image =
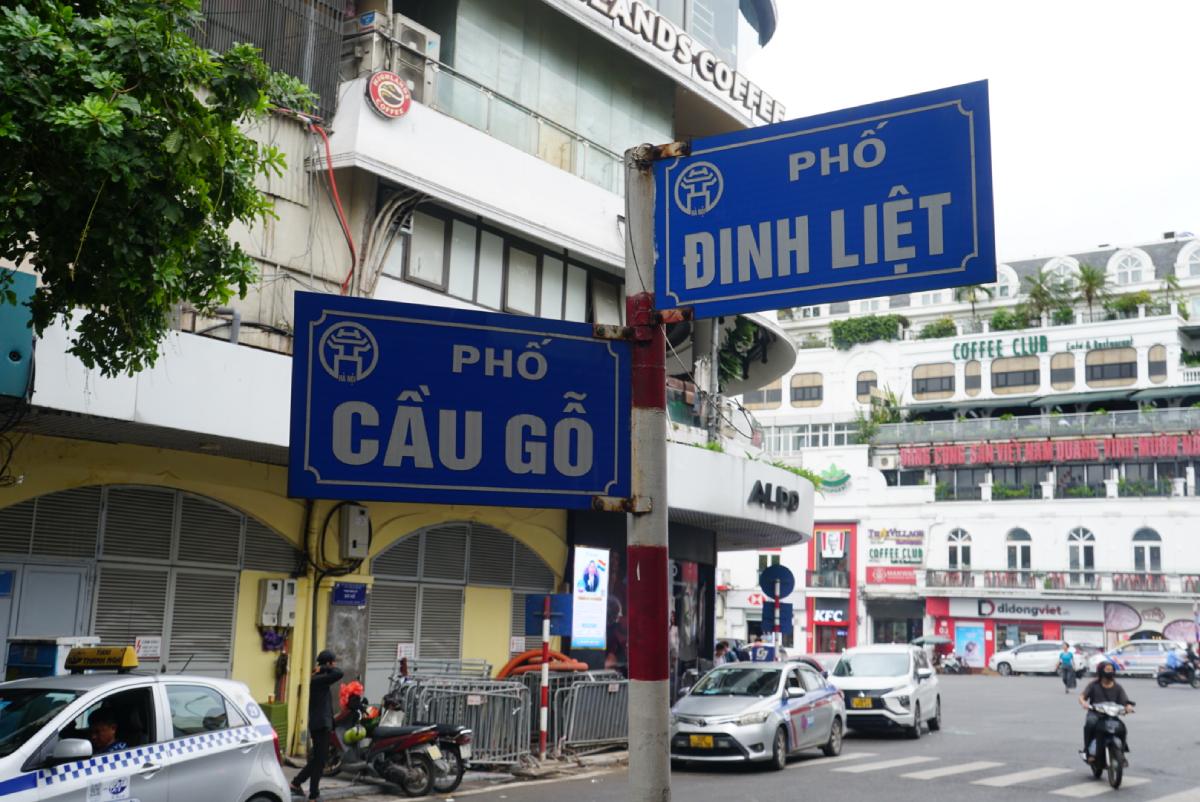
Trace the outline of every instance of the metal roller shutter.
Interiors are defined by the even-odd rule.
[[[179,561],[208,563],[229,567],[238,567],[241,548],[243,516],[205,499],[185,494],[181,498],[180,511],[178,557]]]
[[[181,671],[186,664],[188,672],[227,677],[231,669],[234,623],[237,600],[238,576],[232,573],[197,572],[175,569],[174,575],[168,662],[168,670]]]
[[[402,578],[417,578],[419,574],[419,561],[421,536],[418,534],[409,536],[392,546],[372,561],[372,573],[376,576],[384,576]]]
[[[302,562],[302,553],[296,548],[288,540],[254,519],[247,516],[245,526],[245,539],[243,553],[243,565],[244,569],[292,573]]]
[[[138,636],[162,636],[166,644],[165,612],[167,605],[169,572],[167,568],[103,564],[99,567],[95,605],[95,617],[92,631],[101,638],[104,645],[132,645]],[[142,668],[152,671],[158,670],[159,661],[143,661]]]
[[[494,528],[474,525],[470,528],[469,568],[469,584],[513,586],[513,551],[514,541],[512,537]]]
[[[95,558],[101,501],[101,487],[94,486],[63,491],[38,497],[35,508],[32,553],[36,556],[49,556],[75,558]]]
[[[368,662],[385,663],[389,668],[394,664],[398,643],[414,643],[416,639],[417,587],[378,582],[371,589],[369,605],[368,644]]]
[[[467,557],[467,527],[464,523],[432,528],[424,533],[421,572],[422,579],[446,580],[460,582],[464,581]]]
[[[542,593],[549,593],[554,591],[555,577],[553,571],[536,553],[520,542],[514,541],[515,545],[514,568],[514,586],[535,590]]]
[[[420,587],[419,636],[417,643],[417,657],[424,659],[459,659],[461,655],[461,640],[463,605],[463,590],[459,588],[427,586]]]
[[[35,501],[33,499],[0,509],[0,553],[20,555],[28,555],[31,547],[35,506]]]
[[[104,530],[101,558],[110,559],[132,558],[165,561],[170,560],[172,540],[175,529],[175,512],[176,492],[154,488],[113,487],[107,490],[105,503]]]

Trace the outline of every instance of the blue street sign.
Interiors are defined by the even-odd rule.
[[[534,318],[297,292],[288,493],[291,497],[561,508],[590,508],[594,498],[630,496],[630,344],[594,338],[591,325]]]
[[[367,588],[366,584],[336,582],[334,586],[331,601],[333,605],[362,607],[367,604]]]
[[[656,305],[661,309],[692,307],[697,318],[993,282],[996,272],[987,83],[978,82],[846,110],[695,140],[689,155],[655,163]]]
[[[778,594],[781,598],[790,595],[795,587],[795,578],[793,573],[786,567],[782,565],[772,565],[761,571],[759,579],[759,585],[765,595],[769,597],[774,597],[776,593],[775,584],[778,580],[780,586]]]
[[[570,637],[572,633],[573,611],[573,595],[569,594],[551,594],[551,635],[557,636]],[[542,622],[544,614],[544,604],[545,594],[525,596],[525,636],[542,636]]]
[[[762,632],[770,632],[774,630],[776,614],[774,601],[764,601],[762,608]],[[791,634],[793,630],[793,605],[789,603],[780,603],[782,614],[780,621],[780,634]]]

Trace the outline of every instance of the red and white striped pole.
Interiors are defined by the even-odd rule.
[[[630,801],[639,802],[666,802],[670,801],[668,641],[668,532],[665,358],[665,336],[654,306],[655,258],[653,239],[654,180],[651,165],[653,150],[648,145],[626,151],[626,230],[627,323],[634,331],[632,366],[632,491],[636,504],[628,527],[627,570],[629,623],[628,660],[630,685],[628,701]]]
[[[539,759],[545,760],[547,751],[549,693],[550,640],[551,624],[551,598],[549,594],[544,597],[542,631],[542,651],[539,726]]]
[[[782,641],[781,636],[781,623],[782,613],[780,596],[781,588],[781,582],[777,578],[774,583],[774,596],[775,616],[773,630],[773,644],[778,649],[781,645]]]

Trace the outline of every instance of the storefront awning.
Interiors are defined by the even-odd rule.
[[[973,400],[924,404],[910,404],[905,406],[905,410],[913,414],[929,412],[958,412],[971,409],[988,409],[1029,406],[1036,400],[1036,396],[1015,396],[1004,398],[993,398]]]
[[[1031,403],[1035,406],[1044,407],[1090,403],[1115,400],[1125,400],[1132,394],[1132,390],[1125,389],[1121,390],[1041,396]]]
[[[1132,395],[1132,400],[1149,400],[1167,398],[1172,398],[1190,396],[1200,396],[1200,385],[1193,385],[1154,388],[1138,391]]]

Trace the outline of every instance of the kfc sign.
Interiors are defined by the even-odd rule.
[[[837,609],[821,609],[819,608],[814,611],[814,621],[818,623],[845,623],[847,614],[845,610]]]

